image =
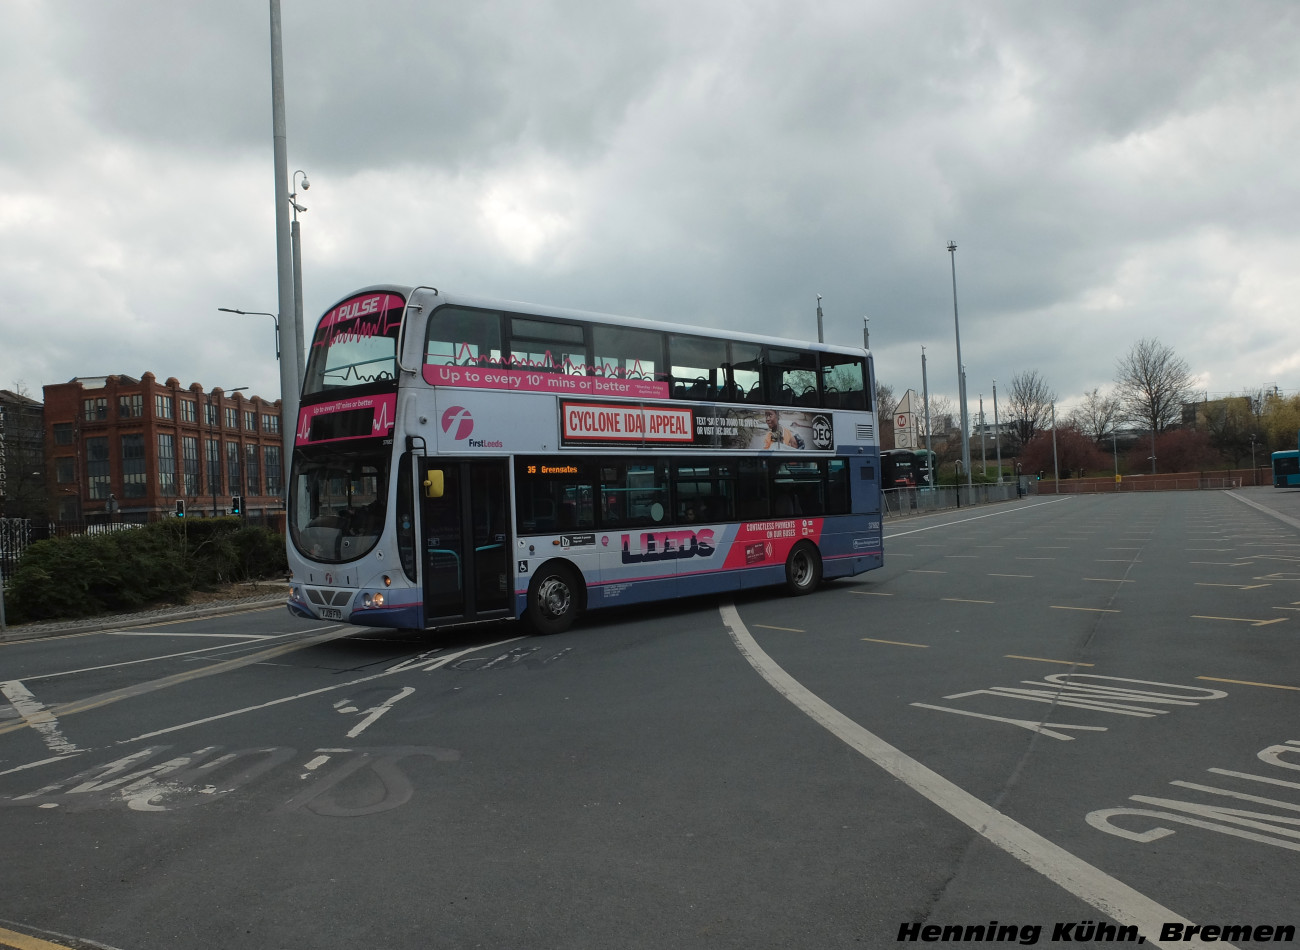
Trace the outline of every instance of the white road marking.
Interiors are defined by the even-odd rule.
[[[127,744],[182,730],[309,697],[374,681],[417,668],[400,663],[381,672],[352,680],[272,700],[147,733],[128,739],[117,741],[117,745]],[[520,639],[516,637],[504,641],[467,648],[418,667],[427,671],[432,671],[470,653],[499,646]]]
[[[276,635],[229,634],[213,633],[195,633],[152,631],[119,630],[110,632],[106,635],[115,636],[154,637],[212,638],[222,639],[257,640],[274,639]]]
[[[82,751],[59,731],[57,718],[45,708],[19,680],[0,682],[0,691],[14,708],[41,737],[43,742],[54,752],[64,756]]]
[[[1022,506],[1014,509],[1004,510],[960,520],[915,529],[892,534],[884,535],[882,539],[887,540],[908,535],[983,519],[1022,511],[1039,506],[1059,503],[1070,500],[1069,497],[1051,501]]]
[[[379,705],[366,710],[368,714],[360,723],[347,733],[347,738],[355,738],[394,706],[399,701],[416,692],[413,687],[404,687],[397,693]]]
[[[1005,852],[1125,926],[1133,924],[1153,947],[1207,947],[1199,941],[1162,942],[1159,938],[1164,923],[1193,923],[1093,866],[987,804],[889,744],[823,701],[776,664],[756,643],[733,604],[719,607],[722,619],[741,654],[774,689],[829,732]]]

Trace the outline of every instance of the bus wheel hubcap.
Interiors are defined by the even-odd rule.
[[[561,616],[569,610],[571,596],[567,585],[557,578],[547,578],[539,587],[538,594],[539,606],[548,614],[552,616]]]
[[[795,555],[792,564],[792,572],[795,583],[799,586],[803,586],[808,583],[811,573],[811,565],[810,560],[806,554],[801,552]]]

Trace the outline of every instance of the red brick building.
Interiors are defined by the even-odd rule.
[[[175,516],[178,502],[183,502],[187,518],[229,514],[233,495],[242,498],[242,514],[251,522],[284,529],[282,494],[286,471],[281,430],[280,403],[215,389],[207,394],[197,382],[184,389],[174,377],[161,384],[151,372],[138,379],[123,375],[81,378],[44,387],[45,469],[52,518],[59,523],[142,522]]]

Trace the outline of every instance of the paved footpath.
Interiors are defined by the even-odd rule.
[[[287,585],[268,582],[256,585],[248,585],[249,593],[244,596],[233,596],[227,599],[194,604],[160,606],[141,611],[107,614],[81,618],[71,618],[8,626],[0,634],[0,642],[4,642],[90,632],[174,620],[227,614],[286,603],[288,593]]]

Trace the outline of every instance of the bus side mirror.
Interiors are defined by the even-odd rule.
[[[443,497],[444,493],[444,472],[441,470],[431,470],[427,472],[426,477],[423,483],[424,494],[426,498],[434,499]]]

